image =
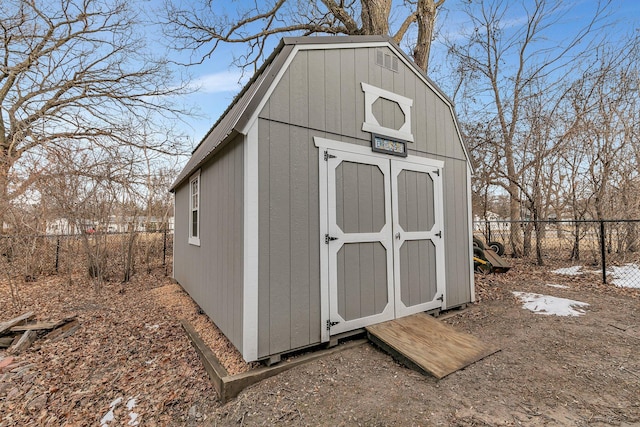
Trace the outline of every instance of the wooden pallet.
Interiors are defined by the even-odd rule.
[[[419,313],[410,316],[370,326],[366,328],[370,340],[407,366],[440,379],[479,360],[499,351],[498,347],[485,344],[470,334],[460,332],[440,321],[425,313]]]

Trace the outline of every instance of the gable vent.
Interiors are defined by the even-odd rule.
[[[397,57],[386,52],[381,49],[376,49],[376,65],[377,65],[395,72],[399,72],[399,62]]]

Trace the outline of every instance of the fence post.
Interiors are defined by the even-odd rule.
[[[57,236],[56,244],[55,263],[55,270],[56,274],[59,273],[59,260],[60,240],[60,236]]]
[[[605,237],[605,228],[604,221],[600,219],[600,241],[601,253],[602,275],[602,280],[603,284],[607,284],[606,273],[606,260]]]
[[[166,265],[166,259],[167,239],[167,228],[165,225],[163,232],[163,257],[162,266],[165,267]]]

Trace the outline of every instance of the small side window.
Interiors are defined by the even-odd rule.
[[[189,244],[200,246],[200,172],[198,172],[192,176],[189,182],[189,189],[190,193],[189,204]]]

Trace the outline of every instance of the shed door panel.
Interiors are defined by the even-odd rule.
[[[427,164],[421,164],[391,160],[391,171],[393,199],[394,265],[396,318],[441,307],[444,290],[444,253],[442,203],[442,190],[441,169]]]
[[[320,158],[321,213],[327,220],[320,223],[323,236],[321,259],[323,306],[323,322],[327,322],[322,341],[327,341],[333,335],[415,313],[443,307],[444,303],[444,248],[442,198],[442,162],[413,156],[403,160],[392,159],[384,155],[345,151],[341,149],[323,149]],[[351,148],[348,143],[343,145],[345,150]]]
[[[331,335],[392,319],[394,315],[393,294],[393,250],[391,232],[390,167],[388,160],[371,156],[337,151],[333,151],[328,161],[328,220],[330,320],[337,323],[331,327]]]

